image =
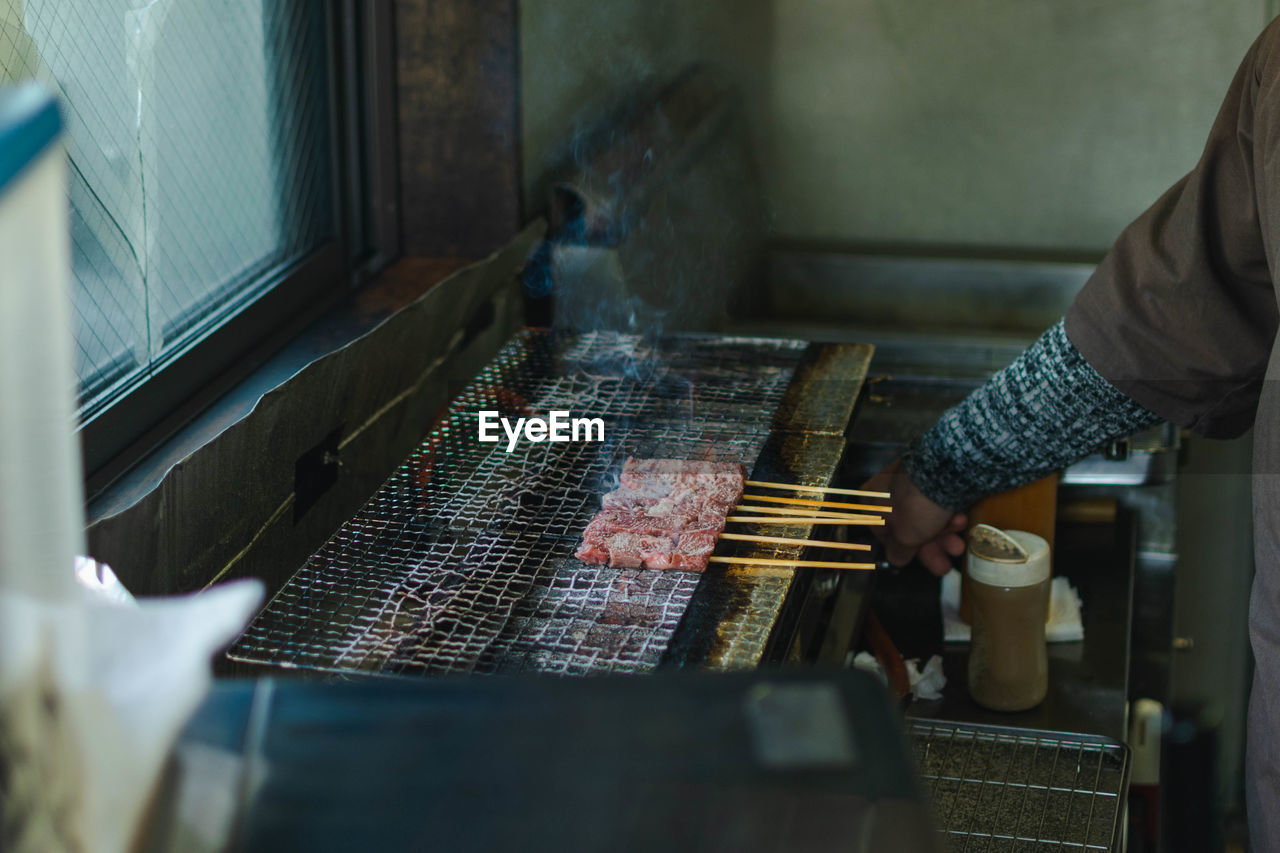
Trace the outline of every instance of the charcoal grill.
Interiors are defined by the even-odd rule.
[[[776,339],[686,335],[657,339],[612,333],[559,336],[532,328],[519,333],[455,400],[442,420],[360,511],[285,584],[227,653],[242,662],[331,671],[391,674],[538,671],[581,673],[651,670],[662,663],[739,669],[760,663],[800,573],[790,568],[714,567],[704,574],[586,566],[572,557],[580,536],[628,455],[743,462],[756,478],[812,485],[828,484],[843,453],[847,430],[872,350],[856,344],[826,345]],[[489,409],[513,416],[562,410],[606,420],[604,442],[522,443],[513,450],[477,441],[478,411]],[[801,547],[724,543],[718,553],[800,559]],[[782,535],[807,536],[808,526],[785,526]]]

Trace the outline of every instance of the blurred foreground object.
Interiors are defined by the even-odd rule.
[[[61,122],[53,97],[35,84],[0,90],[0,849],[17,853],[72,850],[121,851],[132,843],[156,778],[180,727],[209,687],[208,657],[237,633],[261,600],[261,586],[252,581],[190,597],[130,604],[120,589],[103,595],[106,572],[89,572],[100,588],[76,588],[75,555],[85,550],[81,465],[73,428],[75,381],[72,359],[69,228],[64,154],[59,142]]]
[[[184,734],[180,751],[239,758],[241,790],[251,791],[236,822],[237,851],[381,851],[672,851],[849,851],[853,853],[940,853],[944,839],[936,833],[899,718],[876,679],[857,670],[810,670],[729,673],[675,672],[581,678],[447,676],[427,679],[369,679],[328,683],[305,680],[220,681]],[[192,763],[194,779],[217,772],[216,766]]]

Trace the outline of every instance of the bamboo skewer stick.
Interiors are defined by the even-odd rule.
[[[824,511],[807,508],[759,506],[740,504],[734,508],[740,512],[746,512],[779,515],[828,518],[865,518],[870,516],[854,513]]]
[[[782,490],[801,491],[809,491],[863,497],[871,497],[888,499],[892,496],[886,492],[846,489],[832,487],[806,486],[766,481],[744,480],[745,485],[762,487]]]
[[[722,533],[719,538],[728,540],[777,544],[793,544],[843,550],[870,551],[872,546],[865,544],[818,540],[813,540],[798,538],[748,534]]]
[[[707,559],[712,563],[775,566],[803,568],[821,568],[851,570],[875,570],[876,563],[858,563],[831,561],[806,561],[772,558],[759,558],[712,556]]]
[[[878,512],[892,512],[892,507],[886,504],[860,504],[815,500],[758,495],[742,494],[738,500],[745,501],[757,501],[824,508],[848,509]]]
[[[839,524],[850,525],[883,526],[885,522],[883,516],[853,516],[837,519],[813,517],[776,516],[749,516],[731,515],[726,517],[726,521],[730,523],[815,525],[832,525]]]

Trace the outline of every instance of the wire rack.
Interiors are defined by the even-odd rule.
[[[750,467],[770,437],[770,423],[806,345],[796,342],[725,338],[683,338],[650,342],[631,336],[597,333],[559,341],[544,332],[525,330],[461,394],[444,419],[358,513],[290,579],[227,653],[233,660],[322,670],[409,674],[436,672],[546,671],[576,673],[647,670],[657,666],[702,576],[694,573],[588,567],[572,558],[578,539],[629,455],[740,462]],[[563,410],[608,420],[601,442],[520,443],[509,453],[505,443],[480,443],[476,410],[490,406],[510,414]]]
[[[596,331],[572,338],[550,336],[535,330],[525,330],[489,364],[452,405],[452,412],[471,413],[487,408],[514,414],[544,413],[556,409],[607,418],[628,417],[651,421],[730,425],[739,423],[745,412],[754,426],[767,430],[791,380],[805,343],[763,338],[689,336],[654,339]]]
[[[402,531],[417,528],[420,532],[450,530],[518,532],[575,540],[599,506],[600,495],[616,486],[621,465],[628,455],[644,457],[662,456],[751,463],[769,435],[748,422],[735,427],[617,419],[609,421],[603,442],[522,443],[509,453],[504,440],[496,444],[478,442],[479,420],[472,413],[448,416],[393,475],[356,517],[395,526]]]
[[[1116,850],[1127,779],[1127,748],[1118,742],[1092,736],[915,720],[909,725],[919,769],[930,792],[940,830],[947,838],[949,849],[958,853],[1059,850],[1106,851]]]

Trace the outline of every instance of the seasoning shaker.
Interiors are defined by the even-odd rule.
[[[1021,530],[1002,531],[988,525],[976,525],[971,532],[966,561],[972,609],[972,630],[968,672],[969,693],[980,706],[999,711],[1022,711],[1043,701],[1048,689],[1048,666],[1045,631],[1051,581],[1050,545],[1043,537]]]

